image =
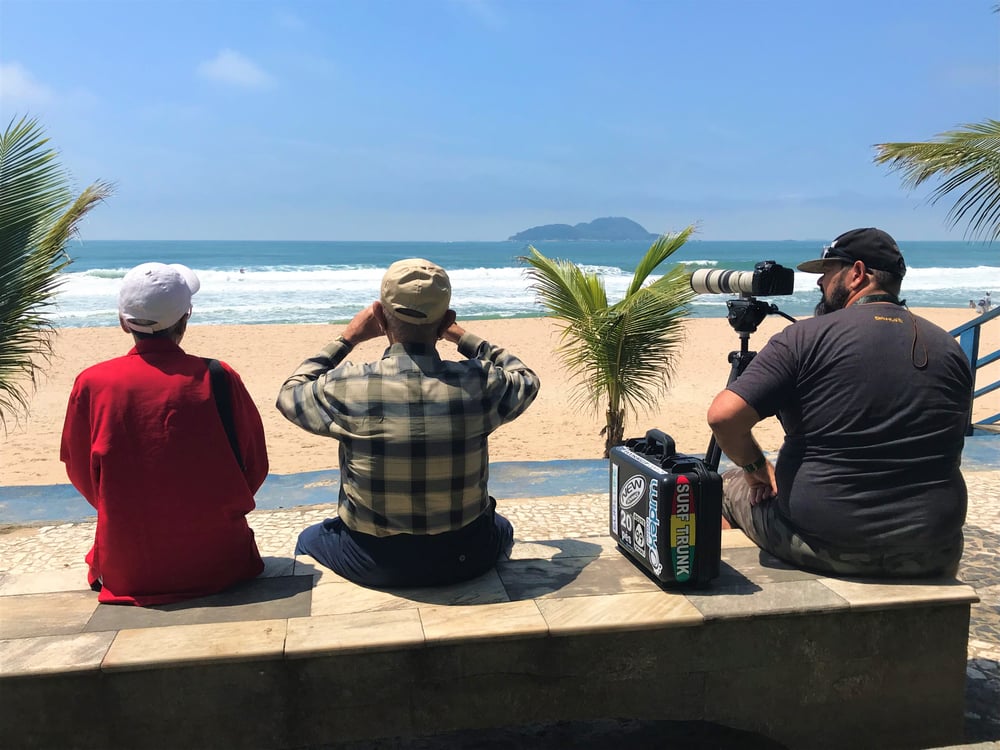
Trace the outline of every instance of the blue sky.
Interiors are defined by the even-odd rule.
[[[500,240],[533,224],[582,222],[601,216],[628,216],[657,233],[699,224],[699,239],[829,239],[852,226],[879,225],[901,240],[962,239],[964,227],[947,228],[947,199],[932,207],[927,188],[907,192],[896,175],[873,163],[873,143],[927,139],[962,124],[1000,117],[1000,19],[995,0],[533,0],[88,0],[0,0],[0,114],[4,124],[23,113],[39,118],[79,188],[99,178],[117,183],[115,195],[82,226],[82,239]]]

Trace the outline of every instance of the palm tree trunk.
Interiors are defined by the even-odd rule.
[[[604,430],[605,440],[604,458],[609,458],[611,448],[623,444],[624,424],[625,413],[623,409],[611,409],[609,408],[606,413],[606,426]]]

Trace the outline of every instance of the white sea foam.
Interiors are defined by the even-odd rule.
[[[221,270],[195,268],[203,284],[194,302],[197,323],[256,323],[345,321],[378,297],[379,282],[385,269],[372,266],[290,266],[274,265]],[[452,305],[460,317],[507,317],[544,314],[533,293],[525,266],[495,267],[450,270],[454,292]],[[117,293],[125,268],[110,268],[66,273],[52,317],[59,326],[116,325]],[[969,298],[980,299],[988,289],[1000,296],[1000,267],[980,266],[971,268],[909,268],[904,283],[904,295],[912,306],[965,306]],[[808,314],[817,300],[816,274],[794,273],[794,295],[770,299],[792,315]],[[600,275],[612,303],[620,299],[631,282],[632,274],[612,265],[587,265],[582,269]],[[692,306],[693,315],[724,315],[726,295],[699,295]],[[695,260],[684,265],[710,267],[718,265],[714,260]]]

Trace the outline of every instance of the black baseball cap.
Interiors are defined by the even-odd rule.
[[[824,248],[821,258],[804,262],[797,266],[798,270],[810,273],[824,273],[835,264],[852,263],[857,260],[862,261],[868,269],[886,271],[902,278],[906,272],[905,262],[895,240],[885,231],[875,228],[859,228],[841,234],[828,246]]]

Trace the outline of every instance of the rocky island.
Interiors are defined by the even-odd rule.
[[[508,238],[509,240],[526,242],[552,240],[602,240],[606,241],[625,240],[656,240],[659,235],[650,232],[633,220],[623,217],[606,217],[596,219],[590,222],[573,225],[565,224],[552,224],[533,227],[520,232]]]

